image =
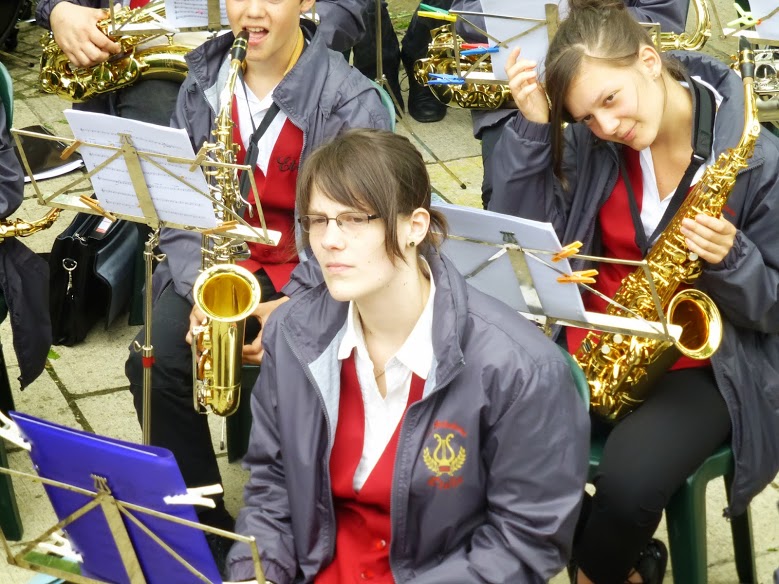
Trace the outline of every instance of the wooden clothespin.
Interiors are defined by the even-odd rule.
[[[591,270],[575,271],[568,275],[564,275],[557,278],[557,281],[561,283],[577,283],[592,284],[596,282],[594,277],[598,275],[598,270],[594,269],[589,269]]]
[[[232,220],[224,222],[217,226],[213,228],[207,229],[202,231],[202,235],[209,235],[221,233],[230,230],[238,225],[238,220]]]
[[[582,246],[582,242],[576,241],[565,246],[558,252],[552,256],[552,261],[557,262],[561,260],[577,254],[579,250]]]
[[[66,160],[82,145],[81,141],[76,140],[70,145],[64,149],[60,155],[60,160]]]
[[[88,206],[96,212],[101,215],[113,222],[117,220],[116,216],[115,216],[101,207],[95,200],[90,198],[85,195],[82,195],[78,198],[81,202]]]

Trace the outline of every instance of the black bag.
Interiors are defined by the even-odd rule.
[[[72,222],[55,240],[49,259],[50,273],[50,311],[54,344],[71,346],[83,340],[97,321],[105,316],[106,329],[128,307],[133,287],[133,269],[137,245],[138,233],[133,223],[122,220],[111,222],[98,215],[79,213]]]

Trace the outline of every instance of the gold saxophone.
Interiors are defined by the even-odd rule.
[[[470,109],[487,109],[516,108],[506,81],[495,80],[490,56],[462,55],[460,50],[464,42],[460,36],[453,33],[453,25],[446,25],[431,31],[432,41],[428,46],[427,58],[416,61],[414,65],[414,76],[416,81],[423,85],[427,85],[438,100],[447,105]],[[691,33],[683,32],[679,34],[659,31],[658,27],[652,24],[647,25],[651,38],[658,50],[699,50],[711,35],[711,20],[706,0],[691,0],[695,13],[695,28]],[[456,76],[467,71],[469,81],[461,85],[450,85],[428,84],[430,73]],[[458,51],[453,50],[456,44]]]
[[[694,186],[668,226],[648,252],[646,259],[668,322],[682,327],[683,332],[677,343],[612,333],[589,332],[573,357],[584,371],[590,385],[592,409],[607,420],[616,421],[628,414],[645,400],[656,378],[675,362],[680,353],[695,359],[708,359],[718,348],[723,333],[719,310],[710,298],[698,290],[688,288],[677,293],[680,285],[693,283],[702,272],[702,261],[688,250],[680,230],[682,220],[703,213],[715,217],[719,216],[735,183],[737,172],[746,167],[760,132],[754,88],[754,56],[748,42],[740,37],[740,62],[745,98],[745,129],[738,144],[722,154],[711,166],[707,167],[700,181]],[[629,310],[623,310],[610,305],[607,313],[623,316],[637,316],[654,321],[657,314],[650,286],[643,269],[639,268],[623,280],[613,300]]]
[[[110,18],[98,22],[98,29],[121,45],[121,51],[104,62],[85,68],[74,68],[62,51],[50,31],[41,40],[42,50],[39,80],[41,88],[45,92],[58,95],[73,102],[83,102],[97,95],[111,92],[130,85],[141,79],[166,79],[183,82],[189,68],[184,58],[191,48],[174,44],[170,35],[167,44],[138,48],[140,45],[164,35],[160,33],[109,35]],[[122,8],[116,11],[114,19],[118,30],[124,25],[150,22],[165,15],[164,1],[158,0],[143,7],[134,9]]]
[[[6,238],[19,237],[26,237],[51,227],[58,218],[62,209],[52,208],[47,214],[37,221],[27,221],[19,219],[0,221],[0,242]]]
[[[197,412],[206,413],[208,406],[216,415],[227,416],[234,414],[240,403],[242,351],[246,318],[254,311],[261,299],[259,284],[250,271],[233,263],[248,256],[248,248],[245,242],[239,242],[233,237],[210,234],[203,237],[202,272],[194,283],[193,294],[195,305],[209,318],[206,324],[193,328],[192,352],[193,356],[194,406]],[[243,30],[232,44],[229,76],[220,98],[221,108],[215,123],[214,143],[204,145],[212,161],[234,165],[239,146],[233,142],[232,93],[246,54],[248,33]],[[206,172],[211,189],[220,204],[215,206],[217,216],[223,220],[227,218],[226,210],[238,210],[242,203],[236,169],[218,166]]]

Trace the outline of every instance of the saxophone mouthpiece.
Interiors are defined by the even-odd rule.
[[[755,68],[754,54],[750,43],[745,36],[739,36],[739,66],[742,79],[754,78]]]
[[[230,52],[231,61],[238,60],[239,62],[243,62],[246,56],[249,34],[247,30],[242,30],[236,37],[232,45]]]

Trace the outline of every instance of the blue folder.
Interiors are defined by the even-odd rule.
[[[197,517],[192,505],[168,505],[163,500],[164,496],[186,494],[186,487],[173,454],[166,449],[125,442],[65,427],[18,412],[9,412],[32,447],[30,456],[40,476],[92,491],[96,491],[92,475],[104,477],[115,499],[192,521],[197,522]],[[121,584],[130,584],[103,512],[98,506],[66,527],[65,531],[73,547],[83,558],[82,573],[87,576]],[[221,583],[221,578],[202,531],[142,513],[131,511],[136,518],[212,582]],[[201,582],[129,519],[122,517],[147,582],[151,584],[185,584]],[[46,490],[58,518],[63,519],[90,501],[91,497],[56,487],[46,486]]]

